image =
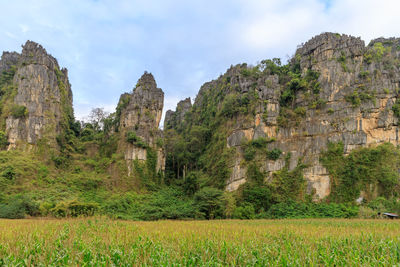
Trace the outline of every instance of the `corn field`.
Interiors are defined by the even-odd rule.
[[[270,220],[172,221],[141,222],[112,220],[101,217],[58,220],[52,219],[0,220],[0,266],[213,266],[361,266],[391,266],[400,264],[400,221],[382,220],[309,219],[305,220]]]

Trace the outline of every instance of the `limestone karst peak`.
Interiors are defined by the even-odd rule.
[[[138,81],[137,84],[136,88],[140,88],[139,87],[147,89],[156,89],[157,87],[157,85],[153,75],[150,73],[146,71],[144,73]]]
[[[36,64],[43,65],[49,68],[50,70],[59,69],[59,66],[57,61],[53,56],[49,54],[43,46],[33,41],[28,40],[22,47],[21,59],[24,64],[26,65],[31,64]]]

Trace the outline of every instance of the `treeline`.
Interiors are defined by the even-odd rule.
[[[187,197],[178,187],[168,187],[151,194],[138,194],[133,192],[126,194],[117,194],[101,203],[91,202],[83,202],[75,200],[63,201],[52,207],[49,203],[38,203],[26,196],[20,194],[9,197],[2,196],[0,207],[0,218],[18,219],[28,216],[49,216],[58,218],[100,215],[106,215],[116,219],[143,220],[182,219],[272,219],[295,218],[377,218],[381,213],[389,211],[400,213],[400,201],[394,199],[388,200],[382,197],[376,199],[367,204],[359,206],[352,203],[326,203],[298,202],[291,200],[270,205],[266,211],[258,211],[252,203],[246,202],[237,207],[230,195],[214,188],[204,188],[191,198]]]

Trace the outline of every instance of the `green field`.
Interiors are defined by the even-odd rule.
[[[89,219],[41,220],[0,220],[0,266],[62,266],[66,265],[95,266],[213,266],[263,266],[267,265],[294,266],[359,266],[378,265],[389,266],[398,265],[400,261],[400,221],[382,220],[309,219],[297,220],[263,220],[167,221],[148,222],[118,221],[102,218],[87,218]]]

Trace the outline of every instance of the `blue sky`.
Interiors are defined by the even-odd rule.
[[[75,117],[82,119],[95,107],[103,107],[108,111],[113,112],[121,93],[130,92],[145,70],[153,73],[158,85],[165,93],[164,113],[167,109],[174,109],[177,102],[189,96],[194,98],[202,84],[219,76],[232,64],[246,62],[252,64],[267,58],[281,57],[284,61],[295,52],[296,46],[322,32],[329,31],[344,33],[362,37],[366,42],[374,38],[395,36],[400,37],[400,16],[398,12],[400,5],[398,0],[278,0],[274,1],[264,0],[141,0],[61,0],[0,0],[0,51],[20,51],[22,44],[29,39],[42,44],[48,52],[58,59],[60,66],[68,68],[74,96]]]

